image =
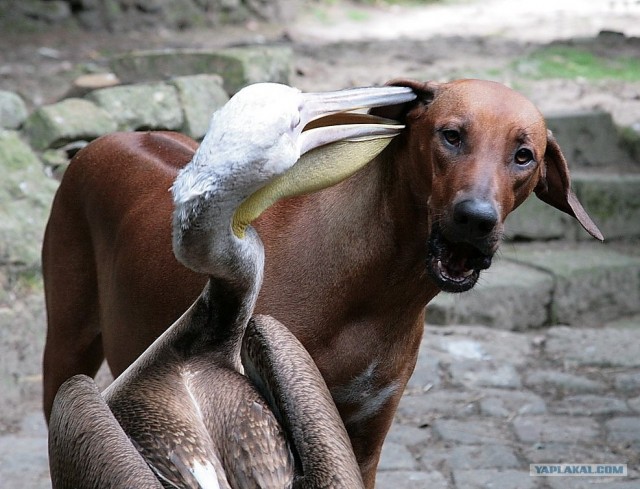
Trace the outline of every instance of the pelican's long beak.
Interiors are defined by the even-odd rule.
[[[334,142],[353,138],[397,135],[400,130],[394,130],[384,123],[395,124],[395,121],[383,121],[377,118],[363,114],[361,118],[352,119],[341,117],[342,113],[359,109],[406,103],[417,97],[409,87],[369,87],[342,90],[331,92],[302,94],[303,102],[300,110],[301,122],[306,129],[300,136],[300,145],[301,155],[317,147]]]
[[[245,228],[265,210],[282,198],[314,192],[336,184],[346,179],[376,157],[404,127],[396,121],[361,113],[349,113],[345,111],[381,106],[401,104],[414,100],[417,96],[408,87],[372,87],[343,90],[334,92],[302,94],[303,102],[300,108],[301,125],[305,129],[297,136],[301,157],[290,169],[253,194],[240,205],[235,213],[232,225],[237,237],[243,237]]]

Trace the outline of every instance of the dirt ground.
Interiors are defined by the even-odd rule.
[[[129,50],[180,47],[212,48],[233,44],[280,43],[291,45],[296,54],[292,83],[304,90],[333,89],[356,85],[380,84],[394,77],[441,80],[465,77],[493,78],[521,90],[544,110],[601,108],[610,111],[619,125],[640,127],[640,82],[605,80],[595,82],[582,79],[532,79],[525,70],[513,68],[513,61],[521,59],[541,45],[558,40],[581,45],[601,55],[610,56],[623,54],[640,59],[640,0],[538,0],[534,2],[515,2],[508,0],[484,0],[448,1],[426,6],[377,4],[366,6],[324,0],[313,2],[301,9],[297,20],[287,25],[266,25],[255,22],[240,26],[186,32],[152,31],[111,34],[104,32],[88,32],[75,29],[48,29],[41,32],[17,35],[0,32],[0,89],[19,91],[31,107],[52,102],[63,96],[74,78],[82,73],[108,70],[109,56]],[[602,30],[624,34],[597,36]]]

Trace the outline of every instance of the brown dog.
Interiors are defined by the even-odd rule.
[[[481,270],[488,268],[500,242],[505,217],[533,192],[545,202],[575,217],[597,239],[603,238],[571,191],[567,165],[538,110],[521,95],[499,84],[472,79],[443,84],[398,80],[394,84],[413,87],[418,101],[376,111],[402,120],[408,127],[382,154],[352,178],[316,194],[293,198],[276,204],[254,223],[266,247],[265,277],[256,312],[274,316],[290,328],[312,355],[330,388],[349,433],[367,487],[373,487],[380,449],[407,381],[413,370],[422,334],[424,306],[441,291],[458,292],[473,288]],[[66,173],[55,200],[44,241],[43,261],[48,318],[48,331],[44,357],[44,408],[48,418],[55,393],[63,381],[78,372],[93,376],[105,357],[114,375],[118,375],[195,300],[207,280],[177,263],[171,248],[171,199],[168,191],[179,169],[191,159],[196,143],[176,133],[133,133],[110,135],[93,142],[75,158]]]

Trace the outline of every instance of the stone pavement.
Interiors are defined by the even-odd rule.
[[[523,332],[515,332],[471,325],[427,326],[417,366],[399,407],[396,419],[383,450],[377,485],[379,489],[403,489],[558,488],[583,489],[598,481],[598,489],[631,489],[640,487],[640,316],[631,316],[593,328],[560,326]],[[48,488],[45,427],[40,412],[26,413],[19,432],[0,437],[0,487]],[[627,463],[629,476],[605,479],[590,477],[533,477],[529,475],[529,463]]]
[[[595,328],[580,328],[561,326],[526,332],[499,331],[481,326],[427,326],[417,366],[399,407],[395,422],[384,446],[378,477],[378,489],[411,488],[449,489],[514,488],[586,488],[597,482],[602,489],[623,489],[640,488],[640,316],[633,316]],[[624,463],[628,465],[628,477],[533,477],[528,474],[530,463]]]

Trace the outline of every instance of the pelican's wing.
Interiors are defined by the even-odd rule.
[[[199,404],[191,393],[189,386],[193,376],[188,370],[166,371],[157,369],[150,370],[144,378],[133,378],[121,383],[118,389],[113,390],[107,395],[108,404],[135,447],[164,486],[185,489],[230,489],[223,466],[214,450],[215,446],[205,424]]]
[[[256,315],[249,323],[243,341],[241,355],[246,374],[266,399],[291,441],[300,466],[296,483],[303,487],[310,483],[312,487],[331,487],[335,489],[355,489],[364,487],[359,468],[347,432],[326,384],[312,358],[292,333],[283,325],[271,317]]]
[[[225,448],[229,461],[227,466],[229,478],[235,487],[288,488],[292,487],[295,472],[294,461],[285,433],[267,404],[254,390],[252,395],[244,396],[238,400],[237,408],[235,412],[235,420],[232,425]]]
[[[60,388],[55,399],[49,425],[49,461],[53,489],[72,489],[116,487],[121,488],[162,489],[161,484],[132,444],[106,404],[93,380],[85,375],[77,375],[67,380]]]

